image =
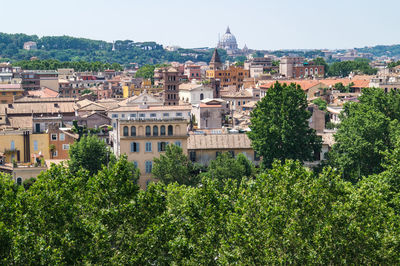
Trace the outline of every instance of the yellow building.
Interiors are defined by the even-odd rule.
[[[154,158],[159,158],[161,154],[165,151],[167,144],[174,144],[180,146],[186,154],[187,150],[187,140],[188,136],[187,131],[187,127],[188,121],[185,119],[174,118],[169,120],[164,119],[162,120],[119,120],[118,132],[117,132],[119,140],[117,144],[119,148],[119,155],[127,154],[128,160],[133,162],[139,168],[141,175],[139,181],[140,187],[144,189],[150,181],[155,181],[151,176]]]
[[[6,163],[11,163],[14,159],[16,162],[31,163],[35,163],[36,158],[50,159],[49,143],[49,139],[48,134],[32,134],[28,131],[12,130],[4,130],[0,132],[0,152],[4,153]]]

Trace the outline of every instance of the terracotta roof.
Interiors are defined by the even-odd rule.
[[[52,103],[46,102],[38,104],[30,103],[17,103],[13,102],[11,109],[7,104],[1,104],[0,106],[0,110],[3,111],[6,107],[7,109],[7,113],[10,114],[30,114],[34,113],[38,114],[45,113],[74,113],[74,109],[75,103],[71,102],[66,102]]]
[[[251,97],[252,99],[253,95],[250,91],[246,90],[241,90],[238,92],[233,93],[229,94],[226,94],[222,96],[225,98],[247,98]]]
[[[43,88],[39,90],[36,90],[28,91],[28,95],[43,98],[54,98],[58,96],[59,94],[59,93],[48,88]]]
[[[357,88],[365,88],[369,87],[369,85],[370,81],[368,80],[353,80],[352,83],[353,81],[354,85],[350,87]]]
[[[21,116],[11,117],[8,119],[12,128],[27,129],[32,129],[33,125],[32,118],[31,114],[30,116]]]
[[[179,86],[179,90],[189,90],[189,91],[203,86],[202,84],[186,83],[181,84]]]
[[[44,103],[46,102],[51,103],[70,102],[74,103],[78,100],[74,98],[63,98],[45,97],[40,98],[38,97],[23,97],[18,99],[17,99],[13,102],[16,103]]]
[[[220,108],[223,106],[220,104],[212,104],[200,103],[200,107],[203,108]]]
[[[232,134],[210,135],[198,135],[194,134],[189,136],[187,144],[187,149],[190,150],[218,149],[251,149],[251,142],[246,134]]]

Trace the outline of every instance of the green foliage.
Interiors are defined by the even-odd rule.
[[[330,163],[342,171],[345,178],[354,181],[358,180],[365,176],[382,172],[382,164],[384,156],[383,152],[388,149],[393,149],[398,133],[397,127],[400,116],[400,96],[397,92],[393,92],[385,94],[382,89],[374,88],[365,88],[362,94],[359,98],[360,103],[349,103],[345,105],[344,111],[341,115],[341,123],[335,137],[336,143],[329,154]]]
[[[140,191],[137,185],[138,171],[123,155],[115,164],[103,168],[94,175],[83,169],[73,174],[65,165],[54,165],[46,172],[39,175],[34,185],[27,192],[12,182],[10,176],[0,175],[0,262],[6,265],[42,264],[127,265],[165,264],[180,265],[191,265],[242,264],[246,265],[307,264],[400,264],[398,255],[400,231],[398,185],[398,161],[387,167],[387,172],[366,178],[356,185],[343,180],[332,168],[326,168],[318,175],[301,166],[300,162],[274,162],[271,169],[251,179],[229,179],[203,178],[198,187],[159,183],[150,185],[147,190]],[[244,157],[238,155],[235,164],[248,165]],[[228,156],[221,155],[219,160],[236,160]],[[250,168],[243,167],[245,175],[250,175]],[[397,153],[388,156],[388,160],[399,157]]]
[[[377,73],[377,69],[373,68],[369,65],[369,60],[365,59],[357,59],[353,61],[345,61],[332,63],[329,67],[328,72],[327,71],[328,76],[333,76],[346,77],[352,72],[360,73],[363,74],[372,75]]]
[[[327,102],[320,98],[318,98],[312,101],[312,102],[318,106],[320,110],[326,110],[327,106]]]
[[[155,65],[145,65],[138,69],[138,70],[135,75],[136,78],[140,77],[148,79],[152,79],[154,75],[154,71],[156,67]]]
[[[122,72],[123,68],[120,64],[116,63],[111,64],[107,63],[103,63],[98,61],[94,62],[80,61],[65,61],[63,62],[58,60],[52,59],[48,59],[46,60],[28,60],[18,61],[13,63],[14,66],[19,66],[25,70],[56,70],[60,68],[72,68],[76,71],[103,71],[107,69],[111,69]]]
[[[244,177],[253,177],[255,173],[255,169],[253,164],[242,154],[238,154],[235,159],[230,153],[222,153],[217,156],[216,160],[211,161],[207,171],[207,172],[203,175],[215,180],[224,181],[228,179],[236,180],[240,181]]]
[[[284,84],[282,85],[277,82],[272,88],[268,89],[266,95],[262,100],[258,102],[256,107],[251,114],[251,131],[247,133],[251,141],[254,149],[263,159],[263,166],[270,167],[274,159],[284,160],[287,159],[297,159],[301,161],[312,160],[314,152],[319,152],[321,148],[321,138],[316,135],[314,130],[309,127],[308,120],[311,115],[307,110],[308,105],[306,95],[298,85],[292,84],[288,85]]]
[[[31,178],[24,180],[22,184],[25,190],[27,190],[35,183],[36,179],[37,178],[32,177]]]
[[[0,33],[0,56],[7,61],[15,62],[24,60],[27,65],[32,56],[40,59],[55,63],[51,60],[57,60],[62,62],[69,61],[66,65],[72,67],[76,70],[82,70],[101,69],[101,65],[97,62],[103,62],[105,68],[110,68],[117,69],[119,64],[127,66],[133,62],[143,65],[148,64],[158,64],[175,61],[182,63],[189,60],[196,62],[200,61],[209,62],[213,53],[213,49],[204,50],[186,49],[180,49],[177,51],[166,51],[163,46],[154,42],[135,42],[131,40],[117,40],[115,43],[115,51],[112,50],[113,44],[108,42],[67,36],[45,36],[40,38],[36,35],[12,34]],[[33,41],[37,42],[38,50],[23,50],[23,44],[28,41]],[[220,51],[221,60],[226,60],[228,57],[225,50]],[[47,67],[39,65],[34,67],[39,67],[47,69]]]
[[[172,183],[176,182],[181,185],[195,185],[198,183],[197,176],[193,164],[183,152],[181,147],[174,145],[171,144],[167,145],[165,154],[160,154],[160,158],[154,158],[154,165],[152,171],[153,176],[166,184]]]
[[[70,156],[69,165],[72,173],[76,173],[81,168],[88,170],[91,175],[95,174],[101,169],[103,165],[107,165],[115,160],[113,153],[109,149],[105,143],[100,139],[93,135],[84,136],[78,141],[71,145],[69,152],[69,158]]]

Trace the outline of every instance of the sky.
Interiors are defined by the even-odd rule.
[[[241,0],[78,0],[66,0],[62,1],[52,0],[20,0],[16,1],[3,1],[2,6],[2,22],[0,26],[0,32],[35,34],[39,36],[53,36],[66,35],[108,41],[129,39],[137,42],[146,41],[154,41],[165,46],[174,45],[186,48],[205,47],[215,47],[218,41],[218,36],[224,34],[228,25],[238,41],[239,49],[246,45],[252,49],[274,50],[283,49],[335,49],[371,46],[381,44],[385,45],[400,44],[398,13],[400,6],[399,0]]]

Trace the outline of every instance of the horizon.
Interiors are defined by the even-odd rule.
[[[400,6],[399,1],[389,0],[382,0],[379,5],[359,0],[351,1],[338,0],[333,3],[310,0],[299,1],[289,0],[279,2],[250,0],[245,3],[225,0],[214,2],[207,0],[200,3],[175,0],[166,2],[155,0],[150,4],[137,1],[117,0],[112,3],[104,0],[94,1],[95,0],[83,1],[71,0],[61,9],[49,0],[41,0],[40,3],[23,0],[20,4],[19,15],[23,18],[32,18],[27,24],[25,19],[16,19],[14,12],[6,12],[2,15],[5,21],[13,21],[5,27],[0,28],[0,32],[11,33],[21,32],[29,35],[48,36],[60,36],[65,35],[111,42],[115,40],[132,40],[136,42],[154,41],[165,46],[179,46],[184,48],[215,47],[218,41],[218,35],[223,36],[228,25],[236,38],[240,49],[246,44],[249,49],[262,50],[283,50],[348,49],[382,45],[394,45],[400,43],[400,37],[396,35],[397,16],[396,11]],[[10,10],[16,5],[6,1],[3,5],[4,10]]]
[[[209,49],[213,49],[216,47],[205,46],[189,47],[185,47],[178,45],[166,45],[161,43],[156,40],[138,40],[122,39],[118,39],[110,41],[108,40],[91,38],[83,36],[63,35],[41,35],[33,33],[13,32],[14,33],[8,32],[0,32],[0,33],[11,34],[24,34],[30,36],[36,35],[40,38],[45,37],[60,37],[65,36],[75,38],[79,38],[91,40],[96,41],[104,41],[108,43],[112,43],[115,41],[124,41],[128,40],[132,41],[136,43],[149,42],[154,42],[163,45],[164,48],[170,46],[177,46],[184,49],[200,49],[205,48]],[[378,46],[393,46],[400,45],[400,43],[384,44],[379,43],[375,45],[368,45],[356,47],[346,48],[336,47],[338,48],[304,48],[270,49],[254,49],[250,48],[251,50],[266,51],[303,51],[324,50],[328,50],[332,51],[339,50],[347,50],[365,48],[373,47]]]

